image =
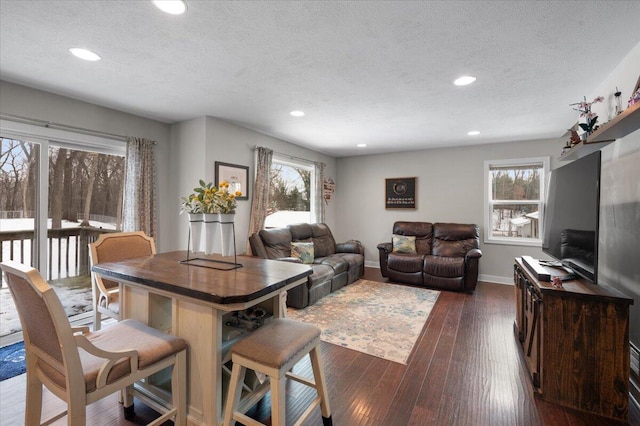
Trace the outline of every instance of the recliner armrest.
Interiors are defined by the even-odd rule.
[[[378,250],[379,250],[388,254],[389,253],[391,253],[393,248],[392,243],[388,242],[384,242],[386,243],[381,243],[377,245]]]
[[[377,247],[379,251],[379,263],[381,275],[386,278],[388,275],[387,265],[388,259],[389,254],[392,253],[393,247],[392,242],[386,242],[380,243]]]
[[[349,240],[343,243],[338,243],[335,245],[336,253],[354,253],[364,255],[364,248],[361,242],[357,240]]]
[[[465,260],[471,259],[474,258],[479,258],[483,255],[482,254],[481,250],[475,248],[468,251],[465,256]]]

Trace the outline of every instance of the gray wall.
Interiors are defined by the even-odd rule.
[[[484,192],[483,169],[485,160],[509,159],[547,156],[551,157],[553,169],[564,144],[564,139],[557,139],[470,146],[338,159],[338,174],[336,198],[338,222],[336,232],[339,236],[360,239],[365,247],[365,257],[368,265],[375,266],[379,265],[377,243],[390,241],[393,223],[398,220],[438,222],[474,223],[480,226],[482,258],[480,262],[481,279],[511,284],[513,257],[523,255],[530,255],[537,258],[544,257],[539,247],[492,244],[484,244]],[[417,176],[416,210],[385,210],[384,203],[385,178]]]
[[[172,125],[170,174],[175,185],[172,196],[175,208],[167,214],[173,215],[173,227],[167,231],[171,233],[170,239],[173,244],[170,249],[184,249],[187,243],[188,229],[186,216],[178,216],[179,198],[192,192],[201,178],[208,182],[213,182],[215,177],[215,161],[249,166],[250,179],[249,200],[239,200],[236,212],[236,239],[238,254],[246,252],[248,237],[248,232],[255,165],[253,146],[264,146],[272,149],[278,153],[301,158],[311,161],[317,161],[326,163],[325,177],[336,178],[336,160],[332,157],[300,147],[276,138],[259,133],[213,117],[202,117]],[[326,221],[330,227],[335,227],[334,203],[330,203],[326,208]],[[214,251],[219,252],[220,248],[215,246]]]
[[[640,348],[640,253],[640,129],[602,148],[600,218],[598,277],[599,283],[610,285],[620,290],[628,296],[633,298],[635,303],[630,308],[630,340]],[[604,122],[615,116],[613,94],[617,86],[623,93],[622,98],[626,102],[632,90],[640,79],[640,42],[626,57],[603,83],[591,93],[591,98],[600,95],[605,96],[605,102],[594,109]]]
[[[598,278],[599,283],[613,286],[635,300],[634,305],[630,307],[630,340],[640,348],[640,266],[639,262],[640,254],[640,130],[602,149],[601,184],[601,199],[599,245]]]

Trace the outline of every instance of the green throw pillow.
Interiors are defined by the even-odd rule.
[[[395,234],[392,236],[393,252],[404,253],[416,254],[415,236],[409,236],[397,235]]]
[[[299,259],[305,264],[312,264],[314,261],[314,242],[291,242],[291,256]]]

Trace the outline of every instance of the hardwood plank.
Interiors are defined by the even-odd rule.
[[[405,366],[323,342],[320,347],[333,413],[334,424],[344,426],[458,425],[613,425],[611,420],[568,409],[536,398],[513,329],[515,310],[513,286],[484,283],[479,283],[474,294],[442,292]],[[133,422],[125,421],[115,395],[89,406],[87,411],[92,425],[143,425],[158,415],[136,401],[136,417]],[[23,423],[24,407],[25,375],[0,382],[0,425],[12,426]],[[298,416],[313,397],[313,392],[300,384],[289,382],[287,386],[287,422]],[[268,395],[249,412],[253,418],[270,424],[270,399]],[[62,408],[62,404],[46,390],[44,410],[51,413]],[[312,374],[306,357],[295,367],[298,374]],[[377,269],[366,268],[365,278],[384,282]],[[634,406],[630,410],[630,425],[640,425],[640,412]],[[317,409],[305,425],[322,425],[320,413]],[[55,425],[64,425],[66,420],[61,418]]]
[[[449,376],[457,370],[464,366],[458,362],[454,362],[454,350],[457,332],[461,322],[463,304],[455,303],[451,300],[447,307],[447,315],[440,334],[429,369],[425,377],[423,386],[418,395],[416,405],[436,414],[436,419],[439,419],[442,414],[441,412],[446,406],[454,392],[450,392],[447,387]],[[448,293],[442,293],[440,297],[446,300],[456,297]],[[452,396],[457,399],[460,395],[458,394]]]

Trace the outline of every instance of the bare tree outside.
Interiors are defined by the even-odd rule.
[[[311,199],[310,195],[311,191],[310,183],[311,177],[311,172],[307,170],[279,164],[272,167],[271,173],[270,192],[270,206],[269,213],[272,213],[283,210],[296,211],[309,211],[310,207]]]
[[[78,226],[89,226],[94,217],[108,218],[113,224],[121,223],[124,174],[124,157],[98,153],[73,150],[64,148],[52,147],[49,151],[50,164],[49,207],[49,214],[52,221],[52,228],[59,228],[62,221],[78,223]]]
[[[52,195],[50,198],[51,209],[50,207],[52,222],[51,228],[61,228],[62,224],[64,180],[64,173],[68,154],[66,149],[60,148],[55,156],[50,154],[50,169],[53,173],[51,189]]]
[[[90,153],[87,160],[88,179],[87,186],[87,192],[86,194],[82,221],[80,226],[90,226],[89,217],[90,219],[91,205],[92,199],[95,180],[97,167],[97,162],[96,160],[98,156],[94,153]]]
[[[24,162],[26,166],[21,166],[26,173],[26,176],[20,176],[19,178],[22,184],[22,209],[29,217],[33,217],[33,212],[35,208],[34,202],[35,198],[35,191],[37,176],[37,165],[39,146],[35,144],[26,143],[20,140],[19,142],[24,158]],[[18,161],[21,157],[17,157]]]
[[[24,188],[22,182],[27,166],[24,160],[19,158],[22,154],[22,146],[19,141],[3,139],[0,151],[0,190],[3,195],[0,199],[0,211],[9,212],[16,212],[19,208],[23,206],[23,199],[22,194]],[[4,216],[10,216],[7,212]]]

